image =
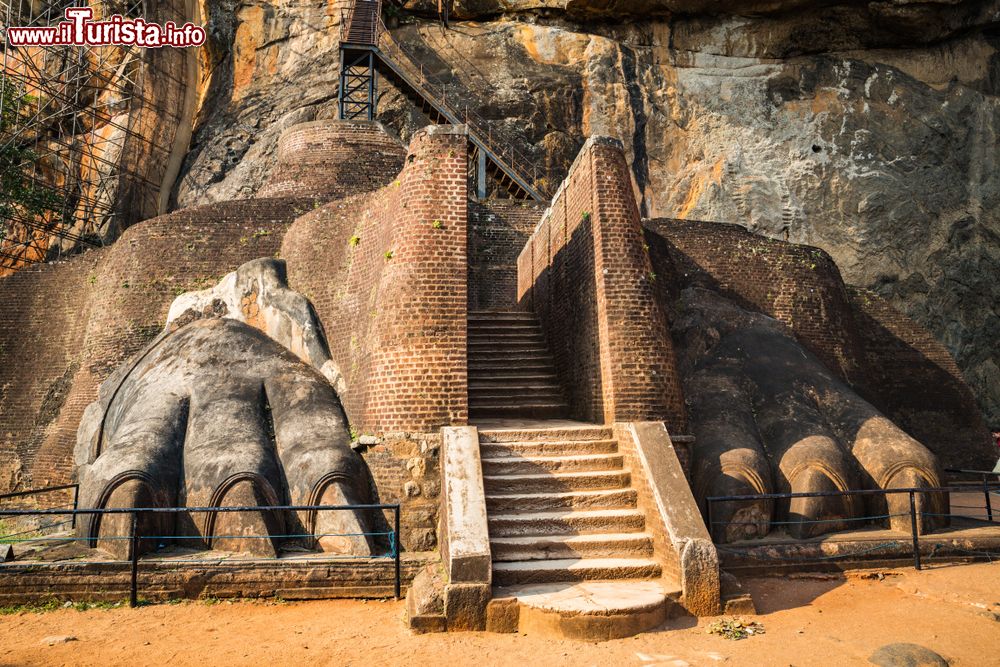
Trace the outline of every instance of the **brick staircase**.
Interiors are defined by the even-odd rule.
[[[524,418],[557,419],[568,415],[568,408],[554,368],[551,356],[539,324],[533,313],[520,311],[471,311],[468,317],[468,360],[470,417],[474,419],[493,418]]]

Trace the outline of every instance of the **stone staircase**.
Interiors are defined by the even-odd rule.
[[[554,367],[551,355],[536,317],[533,313],[522,311],[471,311],[468,316],[468,370],[470,418],[524,418],[557,419],[568,415],[568,407]]]
[[[680,595],[679,586],[663,579],[660,563],[654,556],[653,536],[646,531],[646,521],[611,429],[597,426],[559,427],[552,428],[480,430],[480,449],[492,555],[494,600],[518,600],[521,632],[527,619],[534,619],[535,626],[559,627],[558,635],[592,639],[629,635],[661,624]],[[595,595],[603,600],[599,605],[592,604]]]

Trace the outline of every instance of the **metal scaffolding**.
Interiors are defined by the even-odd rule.
[[[68,253],[109,243],[133,221],[120,204],[122,190],[150,184],[136,171],[133,156],[146,152],[140,144],[150,141],[137,124],[147,62],[142,49],[135,46],[51,46],[11,47],[6,40],[7,26],[53,26],[64,20],[66,7],[90,6],[96,18],[119,14],[132,18],[146,18],[146,0],[0,0],[0,30],[3,34],[0,97],[5,109],[13,106],[15,113],[0,139],[0,148],[16,146],[34,157],[26,168],[26,179],[35,189],[47,191],[45,212],[29,214],[19,207],[0,219],[0,276],[32,262],[51,260]]]

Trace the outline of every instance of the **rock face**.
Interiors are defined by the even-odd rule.
[[[821,247],[834,256],[848,283],[871,289],[930,329],[956,357],[991,425],[1000,423],[1000,353],[992,335],[1000,325],[1000,207],[1000,145],[1000,1],[852,2],[753,0],[720,4],[703,0],[664,0],[657,2],[494,1],[455,2],[451,16],[479,20],[453,24],[450,30],[404,13],[392,37],[481,115],[525,138],[525,147],[545,170],[544,184],[558,185],[587,135],[618,136],[626,146],[645,215],[741,223],[759,233]],[[180,206],[255,194],[265,180],[280,130],[296,122],[335,117],[339,4],[319,7],[290,2],[239,9],[222,2],[207,3],[213,68],[203,88],[194,144],[174,197]],[[405,140],[428,119],[383,81],[377,117]],[[410,2],[413,11],[433,14],[433,2]]]

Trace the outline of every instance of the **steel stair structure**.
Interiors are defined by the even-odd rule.
[[[481,200],[487,196],[487,178],[492,177],[502,191],[514,198],[547,202],[550,198],[538,181],[537,167],[533,161],[513,147],[519,140],[490,126],[489,122],[471,110],[460,99],[461,89],[434,79],[416,61],[391,39],[381,19],[382,0],[353,0],[342,16],[340,49],[341,55],[341,70],[338,100],[340,118],[344,120],[359,119],[374,120],[377,79],[380,75],[389,81],[428,116],[435,123],[468,126],[476,194]]]

